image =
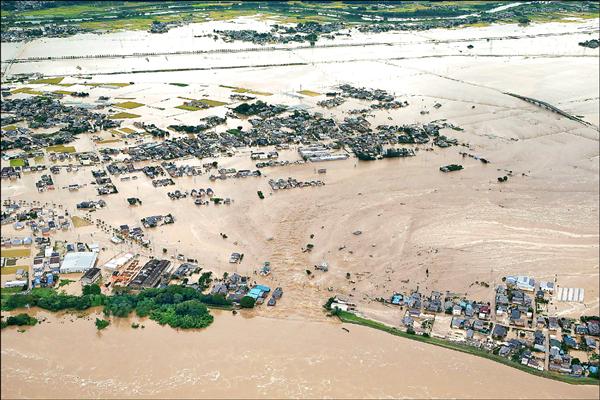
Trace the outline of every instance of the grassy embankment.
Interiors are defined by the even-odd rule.
[[[449,349],[454,350],[489,359],[520,370],[534,375],[559,381],[571,384],[590,385],[599,385],[600,381],[597,379],[586,377],[578,378],[555,373],[548,371],[539,371],[534,369],[512,361],[508,359],[488,352],[480,349],[455,343],[449,341],[431,337],[426,337],[414,334],[410,334],[376,321],[360,317],[352,313],[343,311],[339,311],[337,315],[342,322],[360,325],[376,329],[398,336],[409,339],[431,344]]]

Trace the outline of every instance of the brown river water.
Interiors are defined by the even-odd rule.
[[[206,330],[180,331],[148,321],[141,321],[145,328],[131,329],[131,319],[117,319],[104,331],[96,331],[93,314],[79,318],[75,315],[40,312],[34,313],[47,321],[20,334],[15,327],[2,330],[1,398],[275,398],[592,398],[597,398],[599,387],[570,385],[536,377],[488,360],[400,338],[368,328],[331,321],[315,322],[236,315],[223,311],[215,311],[215,322]]]

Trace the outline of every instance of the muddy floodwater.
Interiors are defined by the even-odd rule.
[[[598,33],[598,20],[577,23],[517,25],[376,35],[360,34],[338,42],[365,46],[300,48],[260,52],[165,54],[170,52],[255,47],[249,44],[224,44],[193,36],[204,32],[197,25],[174,29],[161,37],[129,32],[2,44],[2,68],[6,75],[37,72],[46,76],[63,75],[71,90],[91,92],[89,98],[62,100],[95,107],[100,96],[139,101],[136,120],[124,120],[121,126],[136,132],[135,122],[153,123],[164,129],[171,124],[198,124],[200,117],[227,115],[227,106],[191,112],[178,108],[184,100],[204,98],[229,102],[234,87],[264,91],[261,100],[317,112],[343,120],[351,110],[369,107],[366,101],[351,99],[331,111],[316,103],[342,83],[387,90],[411,105],[397,109],[372,111],[371,124],[422,124],[444,120],[460,128],[442,130],[461,145],[443,149],[417,144],[415,158],[358,162],[355,158],[316,165],[311,163],[263,168],[260,177],[212,182],[207,175],[177,178],[176,186],[156,187],[138,171],[133,181],[114,180],[120,192],[106,197],[107,205],[91,217],[113,227],[139,225],[140,218],[171,213],[176,223],[145,230],[153,248],[145,249],[127,242],[116,245],[96,224],[54,233],[53,240],[100,244],[99,266],[123,252],[139,253],[143,259],[186,254],[217,276],[235,271],[286,293],[276,306],[231,312],[212,311],[216,318],[208,329],[183,331],[161,326],[150,320],[112,319],[109,328],[97,332],[94,315],[53,314],[35,309],[29,312],[45,322],[20,332],[14,326],[1,331],[1,398],[598,398],[598,386],[571,385],[538,377],[489,360],[398,337],[361,326],[346,325],[325,316],[321,305],[332,295],[351,297],[361,315],[398,327],[404,312],[375,300],[400,291],[451,291],[479,301],[493,301],[495,284],[508,275],[525,275],[586,291],[581,303],[554,302],[547,312],[560,316],[598,315],[599,150],[598,52],[576,44]],[[98,199],[89,167],[54,175],[56,190],[38,193],[35,186],[39,172],[2,184],[2,200],[39,201],[44,207],[59,205],[75,216],[85,216],[75,204]],[[232,205],[197,207],[188,199],[170,201],[168,191],[214,187],[216,195],[233,199]],[[108,132],[97,132],[106,142],[82,134],[72,144],[78,152],[132,146]],[[301,180],[323,179],[324,186],[273,192],[267,180],[289,177]],[[250,148],[239,148],[233,156],[215,159],[221,168],[256,169]],[[544,100],[581,119],[574,121],[512,96],[508,92]],[[127,54],[146,51],[166,52],[155,56],[91,58],[99,54]],[[231,118],[214,131],[251,126],[247,119]],[[300,161],[296,145],[280,152],[280,160]],[[274,272],[266,278],[252,273],[268,259]],[[78,274],[63,290],[75,295],[82,292]],[[457,162],[465,170],[445,175],[438,168]],[[228,257],[234,251],[245,255],[243,264],[231,264]],[[329,265],[329,272],[305,272],[325,260]],[[25,234],[3,224],[3,238]],[[184,159],[175,163],[201,165],[214,159]],[[30,60],[28,57],[79,56],[75,59]],[[142,198],[143,205],[127,207],[128,197]],[[84,86],[87,80],[95,84],[119,82],[125,85]],[[316,97],[299,95],[300,90],[318,91]],[[491,160],[489,166],[461,152]],[[67,190],[72,184],[82,185],[76,193]],[[502,175],[511,175],[508,183],[497,182]],[[39,84],[39,90],[62,88]],[[311,252],[303,251],[309,242],[315,246]],[[132,321],[145,325],[134,330]]]
[[[46,322],[20,333],[13,327],[2,332],[2,398],[46,398],[53,397],[88,398],[107,397],[118,398],[141,397],[166,398],[285,398],[289,397],[362,398],[523,398],[597,398],[599,388],[591,386],[575,386],[536,377],[485,359],[403,339],[367,328],[333,322],[315,322],[257,317],[248,318],[217,310],[215,321],[208,329],[196,331],[180,331],[158,325],[150,320],[139,321],[145,328],[132,329],[130,319],[116,319],[107,330],[98,332],[94,325],[94,314],[81,318],[69,315],[58,316],[44,312],[35,313],[38,318],[47,318]],[[520,382],[516,386],[505,382]]]

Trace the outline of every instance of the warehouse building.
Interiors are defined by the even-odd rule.
[[[66,254],[60,267],[60,273],[63,274],[75,273],[80,272],[84,272],[95,266],[97,259],[97,252],[70,252]]]

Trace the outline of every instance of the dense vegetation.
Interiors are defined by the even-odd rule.
[[[163,289],[146,289],[138,294],[124,293],[108,297],[104,309],[105,314],[120,317],[128,316],[134,309],[138,316],[143,317],[147,316],[161,324],[166,324],[178,328],[202,328],[208,326],[213,320],[206,305],[228,307],[232,304],[221,295],[205,295],[192,288],[173,285]]]
[[[14,325],[19,326],[26,326],[24,325],[32,326],[37,324],[38,320],[34,317],[32,317],[25,313],[23,313],[13,316],[9,316],[6,321],[2,320],[0,324],[2,329],[6,328],[6,327]]]
[[[125,291],[108,296],[101,294],[99,286],[95,284],[84,287],[82,296],[64,295],[51,290],[38,291],[34,290],[27,294],[13,294],[3,299],[2,310],[12,310],[28,306],[35,306],[52,311],[57,311],[69,309],[82,310],[97,306],[104,306],[104,314],[108,316],[127,317],[135,310],[136,314],[141,317],[147,317],[161,324],[167,324],[176,328],[200,328],[207,327],[213,320],[206,305],[227,308],[231,307],[231,302],[221,295],[206,295],[195,289],[188,287],[174,285],[163,288],[156,288],[143,290],[137,294]]]
[[[240,306],[244,308],[253,308],[255,304],[255,299],[252,297],[248,296],[244,296],[240,301]]]

